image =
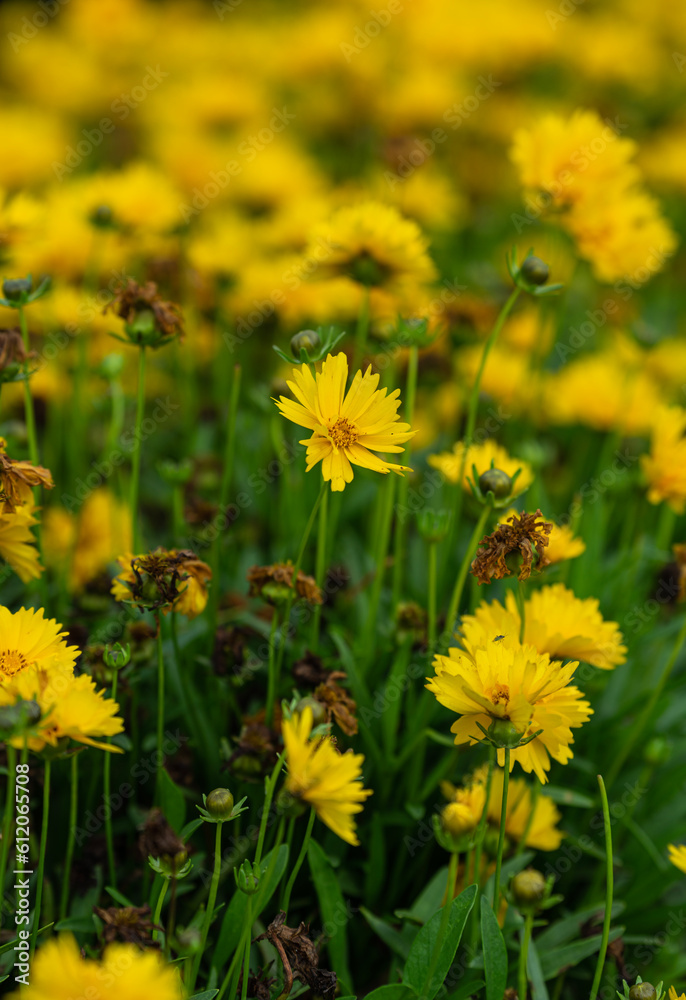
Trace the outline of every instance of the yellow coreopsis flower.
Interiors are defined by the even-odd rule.
[[[677,995],[675,987],[671,986],[669,989],[669,1000],[686,1000],[686,993],[682,993]]]
[[[493,633],[486,647],[475,647],[464,650],[450,648],[449,656],[437,655],[434,661],[435,677],[427,679],[427,685],[439,702],[460,716],[452,726],[456,744],[475,743],[484,737],[477,723],[487,730],[493,721],[508,721],[525,739],[541,729],[541,734],[524,746],[511,750],[510,769],[517,760],[526,772],[534,771],[542,783],[546,783],[551,757],[561,763],[567,763],[573,755],[569,745],[573,740],[571,730],[587,721],[592,711],[579,689],[570,684],[578,662],[563,664],[538,653],[532,646],[494,642],[497,637]],[[502,767],[505,750],[498,749],[498,760]]]
[[[400,402],[398,389],[387,395],[387,389],[377,390],[379,375],[371,375],[371,365],[364,375],[358,370],[347,393],[345,389],[348,371],[346,354],[342,352],[335,356],[328,355],[315,377],[306,364],[293,371],[293,381],[287,383],[298,402],[282,396],[276,402],[281,414],[294,423],[312,430],[312,437],[298,442],[307,446],[307,472],[321,461],[324,481],[331,483],[331,491],[342,491],[353,478],[352,464],[385,474],[391,471],[400,474],[410,470],[404,466],[386,462],[373,452],[402,453],[404,444],[414,435],[409,424],[400,422],[397,412]]]
[[[39,578],[43,571],[35,539],[31,529],[39,520],[34,516],[35,506],[30,498],[26,503],[17,506],[13,512],[0,513],[0,558],[7,562],[24,583]]]
[[[622,643],[623,637],[616,622],[604,620],[599,610],[599,603],[595,598],[579,599],[562,583],[546,586],[532,593],[525,603],[525,619],[524,642],[532,646],[541,654],[546,654],[553,660],[575,659],[603,669],[611,669],[625,662],[627,649]],[[520,618],[514,594],[510,591],[505,597],[505,608],[497,601],[480,604],[473,615],[463,616],[461,630],[467,645],[486,645],[492,635],[502,635],[504,644],[518,643]]]
[[[13,614],[8,608],[0,606],[0,688],[31,667],[36,667],[48,673],[72,674],[75,661],[80,652],[77,646],[67,646],[65,640],[66,633],[59,631],[63,627],[53,619],[45,619],[43,609],[21,609]]]
[[[665,501],[676,514],[683,514],[686,504],[686,409],[675,407],[661,407],[658,411],[652,426],[651,447],[650,455],[641,457],[642,469],[648,484],[648,501],[654,505]]]
[[[178,974],[174,967],[166,963],[156,950],[140,950],[136,945],[113,943],[106,948],[103,958],[99,961],[83,958],[72,934],[62,934],[50,940],[38,950],[31,963],[30,984],[9,995],[14,1000],[69,1000],[75,997],[93,997],[99,1000],[151,1000],[183,1000],[184,994]]]
[[[513,497],[518,496],[530,486],[534,478],[533,471],[528,463],[509,455],[505,448],[489,437],[483,442],[470,445],[467,451],[462,488],[468,492],[472,492],[468,479],[473,477],[472,467],[475,466],[479,476],[493,467],[506,473],[511,479],[518,470],[521,471],[514,484]],[[464,451],[464,442],[458,441],[450,452],[444,452],[429,456],[428,463],[441,471],[449,482],[457,484]]]
[[[360,777],[364,756],[350,752],[341,754],[330,737],[310,738],[313,722],[312,710],[307,706],[303,712],[283,722],[282,729],[288,769],[286,788],[293,796],[310,804],[324,823],[343,840],[352,845],[359,845],[353,815],[362,811],[362,804],[373,792],[363,787]]]
[[[668,845],[669,861],[683,872],[686,873],[686,845],[673,845]]]

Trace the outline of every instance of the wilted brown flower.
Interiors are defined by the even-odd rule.
[[[297,683],[306,685],[313,688],[326,681],[329,671],[323,666],[323,662],[320,657],[310,651],[306,651],[304,656],[293,664],[292,671],[293,676]]]
[[[134,342],[143,345],[158,347],[176,337],[183,338],[183,323],[180,308],[177,304],[162,300],[157,291],[157,285],[153,282],[147,282],[142,286],[129,277],[126,283],[118,290],[114,299],[105,306],[103,313],[112,310],[125,321],[128,338]]]
[[[289,561],[284,563],[278,563],[268,566],[254,566],[248,571],[247,578],[250,585],[250,595],[259,596],[273,604],[284,603],[291,595],[294,565]],[[306,600],[311,604],[323,604],[323,599],[322,593],[313,577],[305,575],[303,571],[299,570],[296,578],[295,589],[298,596]]]
[[[55,486],[49,469],[33,465],[27,460],[13,460],[5,453],[6,443],[4,439],[0,437],[0,513],[13,513],[16,508],[31,499],[31,487],[42,485],[49,490]]]
[[[357,707],[356,703],[349,695],[346,690],[339,685],[336,681],[347,677],[343,671],[334,671],[329,673],[325,681],[317,686],[312,695],[319,703],[323,705],[327,713],[327,722],[331,722],[332,716],[342,731],[348,735],[355,735],[358,731],[358,724],[355,715]]]
[[[183,860],[179,867],[185,862],[187,855],[186,846],[170,825],[160,808],[153,808],[148,815],[143,825],[139,840],[139,848],[143,857],[160,858],[170,863],[183,854]]]
[[[20,330],[16,328],[11,329],[0,329],[0,382],[14,379],[18,373],[29,359],[37,357],[34,351],[26,352]]]
[[[471,565],[471,571],[480,584],[512,575],[516,567],[511,568],[505,558],[511,553],[519,553],[521,560],[518,575],[520,581],[529,578],[534,567],[534,550],[537,557],[537,568],[541,569],[550,562],[544,551],[549,541],[548,537],[553,527],[552,523],[542,520],[541,510],[537,510],[535,514],[524,513],[511,516],[505,524],[500,524],[491,535],[487,535],[481,540],[477,554]]]
[[[228,770],[246,780],[261,780],[263,776],[270,773],[276,763],[279,744],[277,732],[266,725],[264,709],[254,716],[244,718],[236,748],[227,762]]]
[[[163,930],[152,923],[150,917],[151,911],[148,905],[141,907],[128,906],[120,908],[112,907],[105,909],[95,906],[92,911],[104,922],[103,935],[104,943],[109,944],[116,941],[120,941],[137,945],[141,948],[155,949],[160,947],[160,943],[152,940],[151,933],[152,929]]]
[[[316,946],[308,936],[309,927],[302,923],[296,928],[291,928],[285,925],[286,913],[280,912],[268,927],[266,932],[254,940],[258,941],[267,938],[278,951],[284,970],[284,982],[281,997],[286,998],[290,992],[295,978],[310,987],[315,994],[328,1000],[334,996],[337,983],[336,972],[318,969],[319,958]]]
[[[117,560],[124,571],[114,579],[111,591],[116,600],[132,602],[143,608],[167,614],[172,608],[191,619],[203,611],[207,602],[207,584],[212,575],[210,567],[189,550],[169,550],[158,548],[152,552],[138,556],[126,555]]]

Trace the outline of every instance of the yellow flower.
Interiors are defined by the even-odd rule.
[[[475,829],[483,812],[485,797],[485,790],[481,788],[482,798],[480,803],[477,795],[472,795],[469,790],[456,789],[453,801],[449,802],[441,811],[441,822],[444,829],[455,838],[471,832]]]
[[[129,554],[118,559],[122,572],[113,581],[111,592],[115,600],[132,602],[143,608],[160,611],[166,616],[172,609],[189,618],[196,618],[206,607],[208,596],[207,585],[212,575],[210,567],[199,559],[189,550],[166,550],[159,548],[153,552],[137,556]]]
[[[22,733],[13,744],[20,748],[26,738],[29,748],[39,753],[47,746],[57,746],[59,740],[70,739],[82,744],[113,752],[122,753],[121,748],[99,741],[97,737],[113,736],[123,731],[123,721],[115,715],[119,708],[118,704],[111,699],[105,698],[103,691],[97,691],[93,681],[86,673],[77,677],[67,672],[48,671],[32,666],[16,675],[13,680],[0,686],[0,704],[11,705],[19,698],[26,700],[35,700],[41,708],[41,718],[27,738]]]
[[[30,985],[10,994],[11,1000],[71,1000],[75,997],[92,997],[98,1000],[149,1000],[152,996],[157,1000],[183,1000],[183,990],[175,968],[165,963],[157,951],[139,949],[136,945],[115,943],[108,946],[100,962],[82,957],[75,939],[69,934],[62,934],[50,940],[38,950],[31,964]]]
[[[686,873],[686,845],[680,845],[676,846],[672,844],[668,845],[669,861],[683,872]]]
[[[554,660],[573,658],[603,669],[612,669],[625,662],[627,649],[622,643],[623,637],[616,622],[604,620],[599,610],[599,603],[595,598],[579,599],[563,583],[545,586],[532,593],[525,603],[525,621],[524,642]],[[497,601],[481,604],[472,615],[464,616],[461,629],[467,645],[487,645],[490,635],[504,635],[499,644],[517,643],[519,634],[520,619],[513,593],[509,591],[505,599],[505,608]]]
[[[489,437],[484,442],[470,445],[467,451],[464,476],[462,486],[465,491],[472,492],[467,477],[472,478],[472,465],[476,466],[478,476],[492,467],[491,463],[512,478],[518,469],[521,470],[514,486],[513,496],[518,496],[530,486],[534,478],[533,472],[529,464],[519,459],[510,456],[506,449]],[[437,469],[452,483],[457,483],[464,450],[464,443],[460,441],[453,446],[452,452],[444,452],[429,456],[428,463]]]
[[[313,718],[311,709],[307,706],[302,713],[283,722],[282,731],[287,758],[288,772],[286,787],[293,796],[309,803],[316,811],[320,819],[343,840],[353,845],[359,845],[352,814],[362,811],[362,803],[373,793],[359,782],[364,756],[350,752],[341,755],[330,736],[310,740]]]
[[[43,609],[21,609],[13,614],[5,607],[0,606],[0,687],[33,665],[43,671],[71,674],[76,659],[80,652],[77,646],[68,647],[64,639],[66,633],[59,632],[62,626],[52,619],[45,619]]]
[[[524,738],[541,729],[542,733],[525,746],[511,750],[511,770],[517,760],[526,772],[534,771],[542,783],[546,782],[551,758],[566,764],[573,755],[568,745],[573,741],[571,729],[584,723],[592,714],[589,703],[582,700],[582,693],[570,683],[578,662],[562,664],[538,653],[532,646],[494,642],[494,633],[484,647],[472,647],[465,650],[451,648],[448,656],[437,655],[434,661],[435,677],[427,679],[427,685],[439,702],[460,716],[451,728],[457,744],[474,743],[484,737],[477,723],[487,729],[493,721],[509,721]],[[498,763],[504,763],[504,749],[498,751]]]
[[[39,578],[43,571],[34,535],[31,530],[32,526],[38,523],[38,519],[34,516],[35,506],[31,497],[27,502],[16,507],[13,513],[8,512],[0,513],[0,558],[7,562],[24,583]]]
[[[432,281],[437,273],[427,251],[427,242],[415,222],[403,218],[394,207],[371,201],[339,209],[327,223],[314,228],[305,256],[321,263],[315,276],[347,275],[362,285],[376,287],[381,286],[394,291],[406,284],[419,284]]]
[[[669,1000],[686,1000],[686,993],[682,993],[679,995],[677,995],[675,987],[670,986],[669,991]]]
[[[371,366],[364,375],[358,370],[349,390],[344,392],[349,368],[346,355],[342,352],[335,356],[328,355],[315,378],[306,364],[293,371],[293,381],[287,383],[299,402],[281,396],[276,402],[281,414],[294,423],[312,430],[312,437],[298,442],[307,445],[307,472],[322,460],[323,479],[331,484],[331,491],[342,491],[353,478],[352,464],[385,474],[392,471],[402,475],[409,468],[382,460],[372,452],[401,453],[404,445],[413,435],[410,424],[399,422],[397,411],[400,404],[398,389],[387,395],[387,389],[377,390],[379,375],[371,375]]]
[[[683,514],[686,505],[686,409],[677,406],[668,407],[659,407],[652,426],[651,450],[649,455],[641,457],[641,464],[644,475],[648,483],[648,499],[651,504],[666,502],[676,514]]]

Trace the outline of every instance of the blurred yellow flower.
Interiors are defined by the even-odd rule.
[[[686,873],[686,845],[675,845],[672,844],[668,845],[669,861],[683,872]]]
[[[25,503],[16,507],[14,512],[0,512],[0,558],[10,565],[24,583],[39,578],[44,569],[41,565],[35,537],[30,529],[39,522],[34,515],[36,508],[31,498]]]
[[[652,423],[651,436],[651,447],[649,455],[641,457],[641,467],[648,485],[648,501],[654,505],[665,501],[675,513],[682,514],[686,506],[686,409],[676,406],[672,407],[658,406]]]

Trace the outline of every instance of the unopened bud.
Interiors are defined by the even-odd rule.
[[[545,878],[540,872],[534,869],[525,869],[513,878],[511,886],[513,896],[517,905],[523,908],[530,908],[544,899],[546,893],[547,885]]]
[[[225,788],[217,788],[207,795],[205,801],[205,807],[207,811],[213,818],[221,820],[226,820],[230,818],[234,807],[234,798],[231,792]]]
[[[647,982],[641,982],[643,983],[633,985],[629,991],[629,1000],[656,1000],[657,994],[655,987],[651,984]]]
[[[549,266],[538,257],[531,255],[524,260],[521,267],[521,273],[525,280],[535,285],[542,285],[546,283],[549,277]]]
[[[512,481],[511,477],[501,470],[496,468],[492,468],[481,474],[478,481],[479,488],[484,495],[491,491],[494,495],[496,499],[504,499],[510,495],[512,491]]]
[[[310,330],[303,330],[292,337],[290,343],[291,350],[294,358],[299,359],[301,350],[312,352],[316,351],[320,345],[320,338],[316,331]]]

